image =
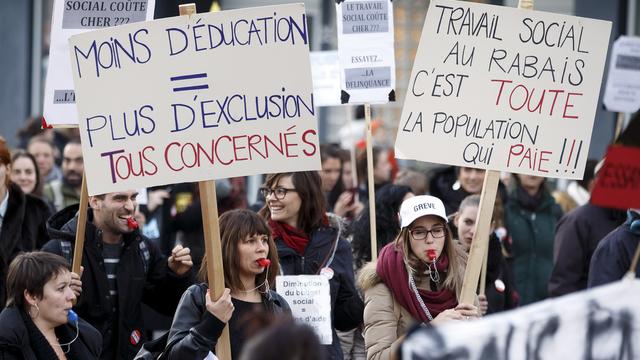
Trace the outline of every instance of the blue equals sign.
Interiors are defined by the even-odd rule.
[[[171,82],[176,81],[190,80],[192,79],[207,78],[207,73],[200,73],[196,74],[185,75],[172,77],[170,78]],[[197,85],[177,87],[173,87],[173,92],[188,91],[195,90],[208,89],[209,87],[207,83],[203,85]]]

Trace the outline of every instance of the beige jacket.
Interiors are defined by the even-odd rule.
[[[364,328],[363,333],[367,360],[386,360],[391,359],[391,355],[396,353],[406,333],[412,325],[418,321],[403,307],[394,299],[390,290],[382,281],[376,273],[376,263],[367,263],[360,271],[358,278],[358,284],[364,295],[365,308],[364,313]],[[427,277],[420,281],[416,283],[417,288],[429,289]],[[456,249],[463,265],[466,265],[466,257],[463,251]],[[464,274],[464,266],[459,270]],[[475,303],[477,307],[477,298]]]
[[[395,354],[404,336],[412,324],[416,321],[393,297],[391,292],[376,274],[376,263],[369,263],[361,269],[358,279],[358,283],[364,294],[365,307],[364,314],[364,335],[367,360],[385,360],[390,359],[391,354]]]

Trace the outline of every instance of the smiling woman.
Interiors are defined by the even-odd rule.
[[[97,330],[73,313],[71,309],[76,297],[71,288],[71,280],[70,265],[60,256],[44,252],[33,252],[18,255],[10,265],[7,277],[7,306],[0,314],[0,321],[3,325],[0,329],[0,359],[98,359],[102,345],[102,337]]]
[[[25,194],[32,194],[41,198],[43,188],[40,179],[40,175],[36,160],[34,156],[24,151],[16,151],[12,157],[12,162],[11,181],[17,184]]]
[[[340,221],[326,215],[326,201],[323,193],[320,175],[315,171],[269,174],[263,186],[266,205],[259,213],[268,221],[271,232],[276,244],[283,275],[313,275],[329,277],[333,334],[332,344],[324,346],[329,359],[343,359],[342,350],[335,330],[348,331],[360,325],[362,321],[363,304],[355,289],[351,250],[350,244],[342,237]]]

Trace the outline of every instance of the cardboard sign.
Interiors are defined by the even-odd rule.
[[[402,360],[466,359],[472,360],[491,359],[561,359],[565,360],[582,359],[637,359],[640,355],[640,350],[637,346],[640,342],[640,328],[637,323],[640,318],[640,307],[637,302],[640,297],[640,279],[622,281],[558,298],[537,303],[518,309],[485,317],[481,320],[466,322],[453,322],[449,325],[423,328],[414,333],[405,340],[402,346]]]
[[[627,209],[632,208],[640,208],[640,148],[636,147],[613,146],[608,149],[603,167],[599,171],[596,184],[591,195],[591,202],[597,205],[609,208]]]
[[[321,275],[299,275],[295,276],[276,276],[276,284],[277,292],[286,300],[290,307],[293,316],[298,322],[306,324],[312,327],[320,339],[321,343],[327,345],[332,344],[331,307],[330,287],[328,277]]]
[[[341,105],[340,94],[340,88],[341,84],[340,73],[340,66],[337,51],[333,50],[331,51],[316,51],[310,53],[310,57],[314,90],[314,102],[316,107]]]
[[[320,170],[317,129],[309,59],[308,30],[303,4],[292,4],[168,18],[77,35],[71,38],[70,47],[89,194],[96,194],[171,183],[199,181],[275,172]]]
[[[338,38],[338,53],[341,69],[341,90],[340,94],[341,103],[386,103],[390,101],[395,101],[395,68],[394,47],[393,4],[391,0],[347,0],[336,2]]]
[[[587,158],[611,26],[611,22],[513,8],[454,1],[435,0],[430,3],[409,84],[396,139],[396,157],[437,163],[559,178],[581,178]]]
[[[96,0],[82,1],[54,0],[50,47],[43,108],[43,114],[49,124],[56,125],[78,125],[77,113],[69,53],[68,40],[70,36],[94,29],[110,27],[153,19],[155,4],[155,0],[138,0],[134,1],[116,0]]]
[[[608,110],[619,112],[636,112],[640,107],[640,37],[622,36],[615,41],[612,50],[606,86],[603,101]]]

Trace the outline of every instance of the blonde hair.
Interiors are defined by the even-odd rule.
[[[448,265],[445,278],[442,281],[443,288],[456,292],[456,297],[459,299],[462,288],[467,257],[466,253],[456,246],[453,240],[452,233],[450,229],[444,221],[439,220],[446,228],[445,241],[443,252],[448,256]],[[424,277],[429,276],[424,273],[426,269],[426,264],[413,253],[410,243],[410,234],[409,225],[400,231],[395,241],[395,247],[403,250],[403,259],[407,268],[418,282]]]

